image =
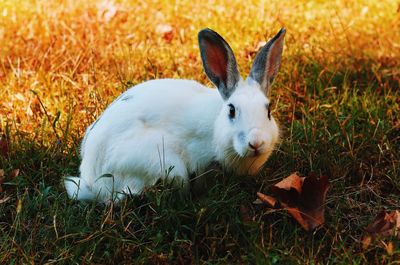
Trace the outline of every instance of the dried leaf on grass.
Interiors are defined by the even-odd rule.
[[[271,190],[274,196],[269,196],[261,193],[257,193],[258,198],[272,207],[277,208],[282,208],[287,210],[306,231],[310,231],[324,223],[324,204],[327,191],[329,188],[329,182],[327,176],[322,176],[318,178],[315,176],[301,177],[296,173],[294,173],[273,186]]]
[[[385,211],[381,211],[376,217],[372,223],[365,228],[366,231],[372,236],[378,236],[389,237],[394,236],[400,239],[400,210],[396,210],[389,213]]]
[[[375,237],[395,237],[400,240],[400,211],[396,210],[388,213],[383,209],[376,217],[373,222],[366,227],[365,230],[368,234],[362,240],[362,245],[364,249],[367,249]],[[389,255],[393,255],[393,244],[390,240],[387,244],[383,241],[380,242],[386,250]]]

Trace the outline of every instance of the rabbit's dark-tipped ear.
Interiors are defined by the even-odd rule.
[[[228,99],[235,89],[241,77],[240,76],[235,58],[232,50],[226,41],[217,33],[210,29],[203,29],[198,34],[198,38],[203,67],[208,77],[217,87],[221,95],[224,100]]]
[[[256,81],[260,86],[260,88],[264,91],[266,95],[269,95],[269,89],[278,72],[280,65],[282,53],[283,48],[284,38],[286,31],[283,27],[272,39],[268,41],[264,47],[259,51],[255,59],[248,78],[248,82]]]

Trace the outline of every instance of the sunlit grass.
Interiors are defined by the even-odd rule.
[[[197,45],[197,33],[201,28],[210,27],[221,33],[231,44],[236,54],[243,75],[247,74],[259,42],[264,41],[283,26],[288,30],[282,72],[275,90],[279,96],[295,91],[301,93],[307,90],[306,81],[311,78],[307,68],[314,67],[312,74],[327,80],[335,73],[356,75],[357,82],[365,85],[371,82],[381,83],[382,87],[398,84],[400,57],[400,21],[397,1],[303,1],[280,1],[247,3],[224,1],[193,3],[189,1],[179,1],[175,3],[151,1],[140,2],[50,1],[6,1],[1,4],[0,36],[1,40],[1,96],[2,128],[7,121],[13,121],[15,129],[31,132],[42,125],[44,119],[53,118],[61,111],[58,130],[64,128],[69,113],[73,114],[72,129],[82,129],[91,122],[101,109],[125,88],[125,84],[134,84],[148,79],[165,77],[186,78],[207,82],[202,70]],[[31,90],[35,91],[48,111],[49,117],[42,115],[43,111]],[[171,39],[165,39],[162,27],[167,25],[172,28]],[[45,139],[52,138],[52,131]],[[388,79],[398,82],[389,84]]]
[[[359,241],[364,227],[382,207],[393,209],[400,206],[399,138],[400,122],[400,1],[108,1],[0,1],[0,133],[10,144],[9,157],[0,155],[0,167],[7,172],[14,168],[21,168],[21,175],[6,186],[0,198],[11,197],[8,201],[0,204],[0,264],[14,261],[43,263],[48,260],[109,263],[118,260],[142,262],[190,262],[210,260],[216,263],[292,262],[297,263],[331,260],[335,263],[363,263],[367,261],[382,263],[399,258],[399,243],[393,257],[389,256],[379,243],[363,251]],[[274,112],[283,129],[282,145],[268,163],[262,178],[257,180],[221,177],[202,199],[155,189],[145,196],[128,201],[120,209],[76,204],[67,199],[59,180],[66,174],[77,174],[79,164],[78,149],[84,131],[113,99],[130,86],[154,78],[188,78],[211,86],[202,70],[197,43],[197,32],[204,27],[212,28],[226,38],[235,52],[242,75],[246,76],[259,45],[285,26],[287,30],[282,66],[272,92]],[[295,170],[305,174],[312,171],[325,174],[331,178],[332,188],[328,195],[327,225],[315,234],[305,234],[283,213],[272,213],[251,204],[258,189],[265,189],[280,178]],[[244,223],[239,209],[242,204],[249,209],[252,220]],[[17,211],[18,200],[22,206],[21,212]]]

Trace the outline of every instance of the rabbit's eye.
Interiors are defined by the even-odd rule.
[[[235,117],[235,107],[231,104],[228,105],[229,109],[229,117],[230,119],[234,119]]]
[[[267,116],[268,114],[268,119],[271,120],[271,104],[266,104],[267,114],[268,112]]]

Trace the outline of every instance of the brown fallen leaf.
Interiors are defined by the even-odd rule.
[[[286,209],[306,231],[310,231],[324,223],[324,204],[327,191],[329,188],[329,182],[327,176],[322,176],[318,178],[316,176],[312,175],[308,177],[301,177],[296,173],[294,173],[273,186],[271,190],[275,197],[269,196],[261,193],[257,193],[258,198],[272,207]]]
[[[365,229],[370,235],[374,237],[377,236],[389,237],[394,236],[400,239],[400,211],[398,210],[393,211],[389,213],[383,210],[376,217],[372,223],[365,228]]]

